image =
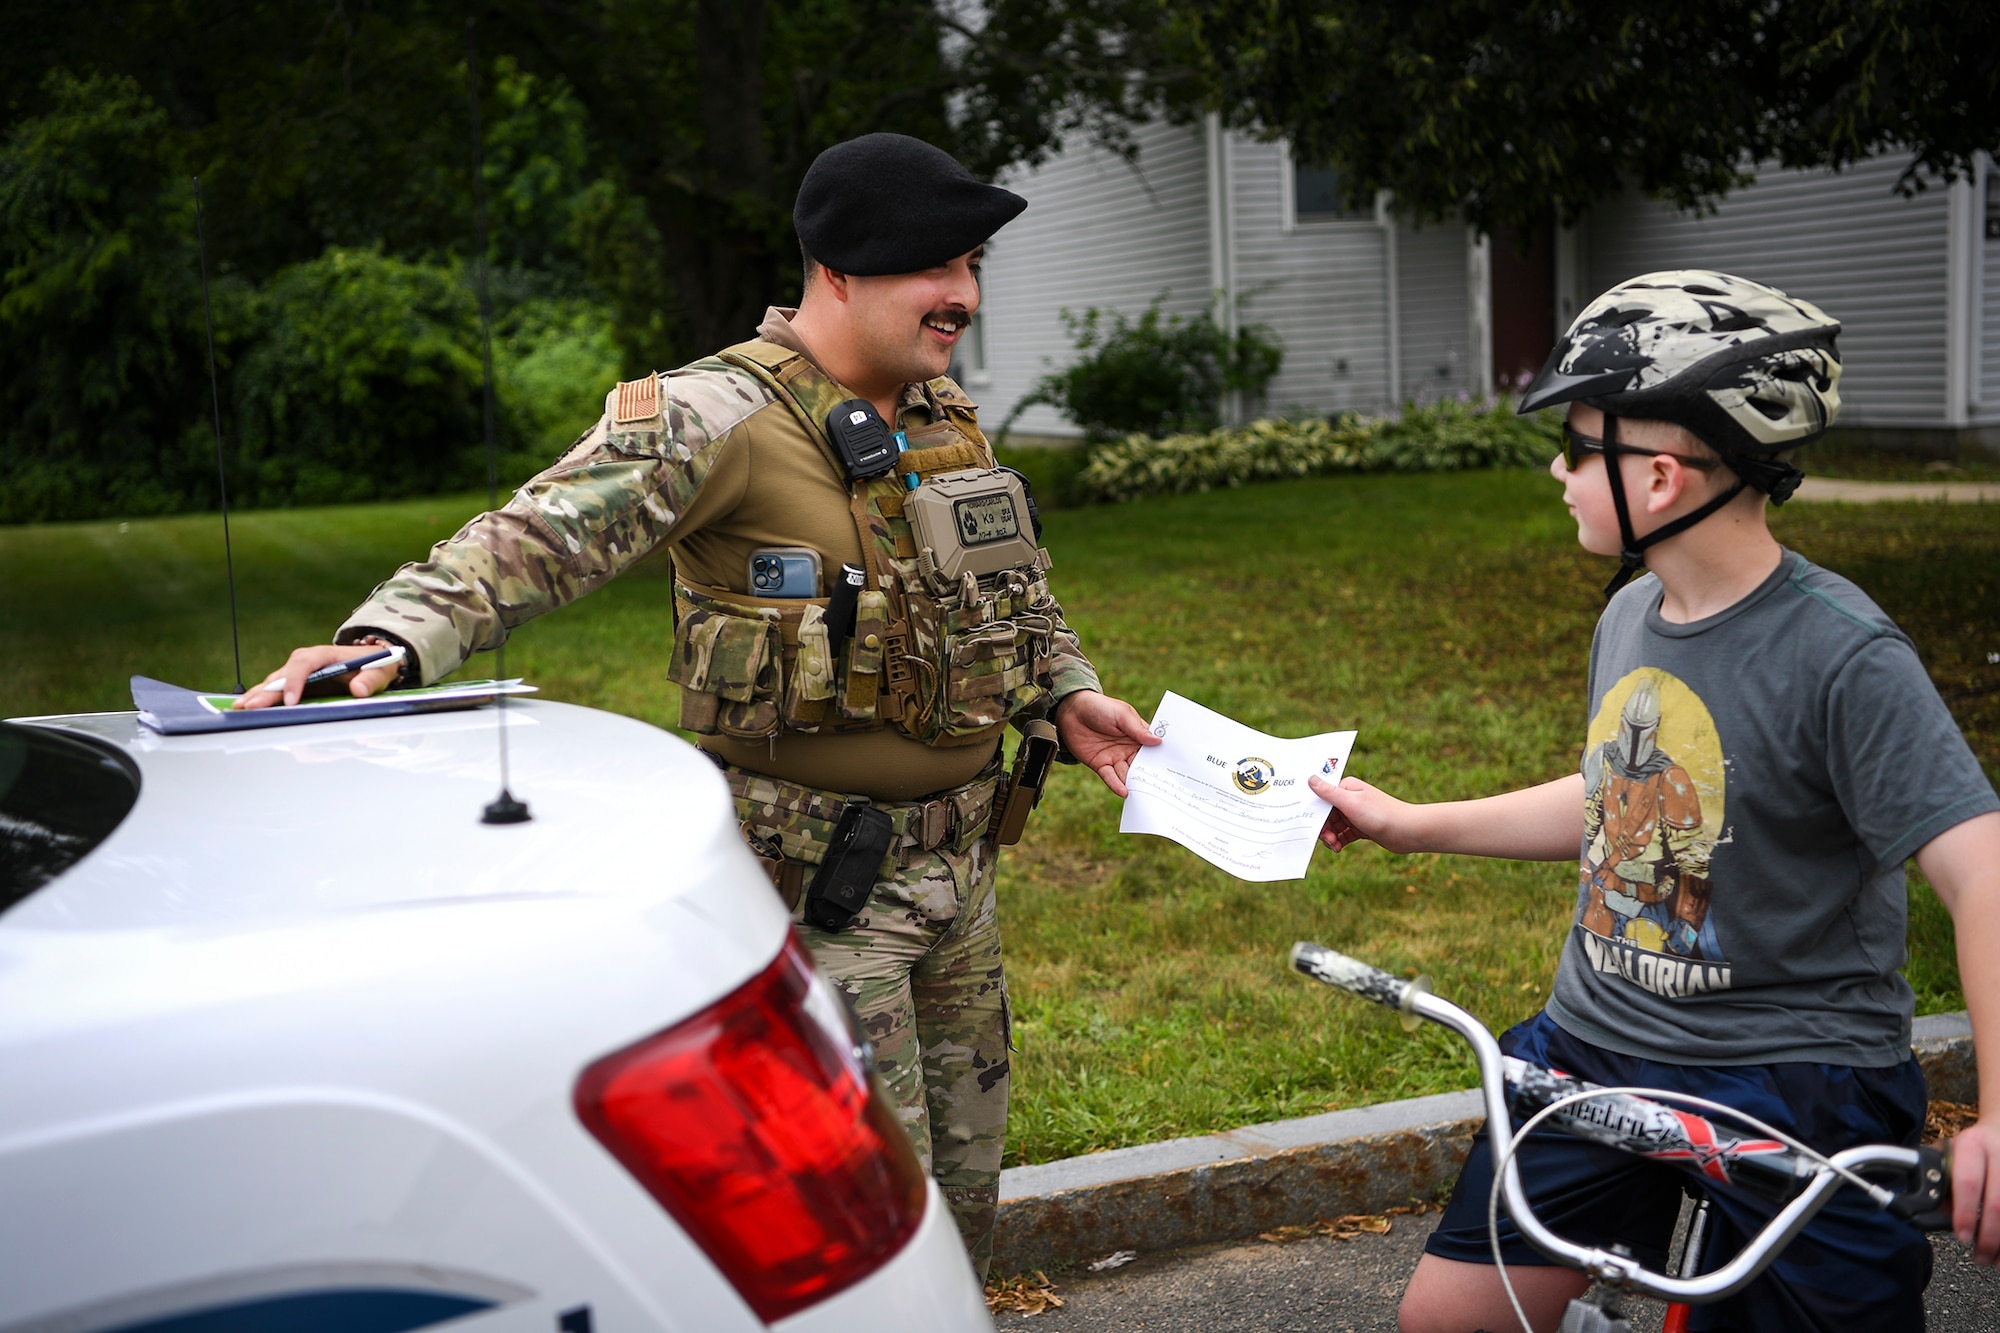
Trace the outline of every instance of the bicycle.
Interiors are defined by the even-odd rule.
[[[1609,1291],[1628,1290],[1669,1302],[1664,1333],[1682,1333],[1691,1306],[1719,1301],[1740,1292],[1769,1266],[1844,1184],[1856,1186],[1878,1205],[1925,1231],[1949,1230],[1950,1188],[1946,1157],[1938,1148],[1864,1144],[1827,1156],[1739,1111],[1706,1099],[1657,1089],[1598,1086],[1503,1055],[1493,1034],[1471,1014],[1431,993],[1426,979],[1406,980],[1315,943],[1293,945],[1290,964],[1303,974],[1400,1012],[1406,1031],[1427,1020],[1453,1030],[1472,1046],[1479,1067],[1489,1126],[1510,1125],[1515,1115],[1526,1121],[1505,1143],[1494,1134],[1494,1185],[1488,1205],[1497,1271],[1521,1326],[1533,1333],[1505,1270],[1496,1229],[1502,1202],[1523,1239],[1549,1259],[1587,1274]],[[1625,1252],[1563,1240],[1535,1219],[1520,1183],[1515,1151],[1530,1132],[1547,1124],[1582,1139],[1668,1164],[1757,1195],[1779,1209],[1730,1261],[1708,1274],[1697,1273],[1707,1203],[1697,1204],[1678,1275],[1651,1271]],[[1610,1308],[1576,1299],[1564,1314],[1558,1333],[1629,1333],[1630,1324]],[[1725,1117],[1763,1137],[1745,1137],[1694,1111],[1678,1109],[1669,1102]],[[1893,1173],[1897,1189],[1866,1178],[1863,1172]]]

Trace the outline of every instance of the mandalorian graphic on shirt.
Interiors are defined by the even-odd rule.
[[[1588,962],[1595,971],[1614,974],[1668,999],[1730,988],[1732,972],[1710,917],[1710,858],[1722,841],[1726,778],[1721,742],[1708,709],[1686,684],[1663,670],[1647,667],[1630,672],[1607,691],[1589,730],[1582,763],[1586,796],[1577,921]]]

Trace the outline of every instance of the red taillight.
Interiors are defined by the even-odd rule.
[[[921,1221],[926,1189],[924,1174],[891,1108],[877,1095],[842,1021],[838,1000],[814,972],[795,936],[760,975],[701,1014],[594,1063],[578,1078],[574,1103],[584,1124],[695,1239],[763,1321],[774,1322],[861,1279],[901,1249]]]

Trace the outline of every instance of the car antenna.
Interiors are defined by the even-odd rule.
[[[487,231],[476,41],[476,17],[466,18],[467,71],[470,112],[472,174],[474,202],[476,286],[482,338],[482,405],[489,488],[489,511],[498,508],[498,472],[490,308],[487,277]],[[501,788],[498,797],[484,807],[480,822],[499,825],[527,822],[533,819],[527,804],[514,797],[509,788],[509,767],[506,719],[507,695],[503,692],[497,695]],[[501,681],[506,680],[504,640],[496,649],[496,674]]]
[[[198,176],[192,178],[196,215],[198,256],[202,285],[209,371],[211,382],[213,416],[227,581],[229,593],[235,672],[235,694],[245,693],[241,666],[240,635],[229,524],[225,466],[209,285],[205,261],[205,238],[203,233],[201,197]]]

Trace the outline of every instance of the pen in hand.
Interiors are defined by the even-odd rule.
[[[354,659],[325,666],[310,672],[305,678],[304,684],[306,688],[365,668],[402,664],[406,651],[400,646],[391,646]],[[280,677],[266,683],[262,688],[267,692],[283,693],[287,687],[287,678]]]

